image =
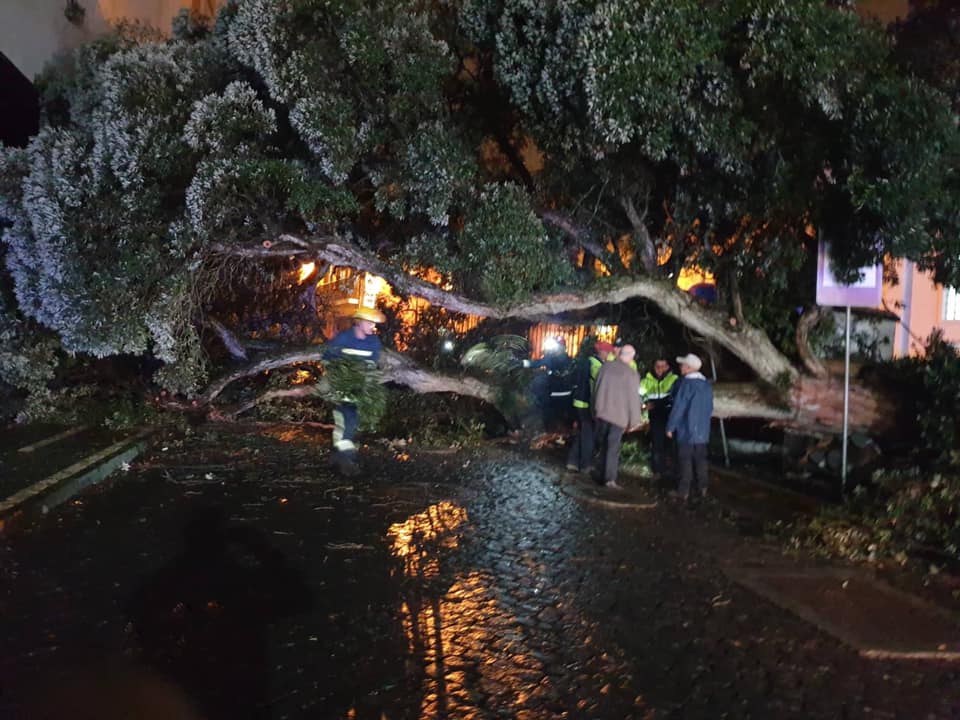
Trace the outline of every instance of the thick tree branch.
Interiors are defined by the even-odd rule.
[[[646,211],[642,217],[637,210],[632,199],[627,195],[620,197],[620,203],[626,214],[632,226],[634,239],[638,246],[638,253],[642,266],[648,273],[652,273],[656,268],[657,262],[657,254],[655,246],[645,222]]]
[[[384,350],[381,361],[384,381],[402,384],[419,393],[449,392],[475,397],[495,405],[496,388],[476,378],[451,376],[429,372],[396,352]],[[244,378],[254,376],[263,372],[304,363],[317,363],[323,361],[323,345],[316,345],[311,347],[288,350],[260,360],[226,374],[212,383],[197,399],[204,404],[211,404],[231,383]],[[271,397],[300,396],[315,392],[312,385],[309,391],[299,388],[288,391],[277,391],[275,395],[264,394],[250,405],[241,407],[246,409]]]
[[[610,264],[610,253],[605,246],[601,245],[594,235],[574,222],[567,215],[555,210],[543,209],[537,212],[543,222],[556,228],[563,232],[582,248],[596,257],[606,264]]]
[[[605,282],[602,286],[579,291],[569,291],[540,296],[509,306],[493,306],[441,288],[346,244],[322,238],[305,248],[302,244],[312,242],[290,235],[284,235],[279,238],[285,245],[336,265],[352,267],[384,277],[401,293],[422,297],[432,303],[456,312],[494,318],[536,319],[569,311],[586,309],[603,304],[618,304],[633,298],[642,298],[655,304],[668,316],[683,324],[693,332],[725,348],[754,370],[761,380],[775,384],[794,379],[798,375],[789,360],[776,349],[762,330],[748,326],[732,328],[714,311],[701,305],[667,281],[647,277],[617,278]],[[245,248],[226,247],[223,252],[236,252]]]
[[[743,308],[743,304],[738,275],[735,267],[730,269],[729,278],[729,282],[731,297],[731,308],[735,319],[740,326],[746,325]]]
[[[420,279],[401,269],[383,262],[374,256],[342,243],[328,241],[324,238],[304,251],[315,257],[337,265],[352,267],[385,277],[399,292],[421,297],[434,304],[456,312],[494,318],[536,319],[569,311],[586,309],[603,304],[618,304],[633,298],[645,299],[657,305],[664,313],[705,338],[725,348],[754,370],[760,379],[768,383],[779,384],[796,378],[797,372],[787,358],[776,349],[762,330],[747,325],[734,329],[713,310],[701,305],[668,281],[645,277],[615,278],[604,282],[602,286],[579,291],[569,291],[540,296],[509,306],[493,306],[444,289]],[[284,235],[279,239],[289,246],[308,242],[294,236]]]
[[[499,393],[496,385],[474,377],[448,375],[429,371],[417,365],[407,358],[395,352],[387,350],[381,356],[384,382],[394,382],[421,393],[450,393],[476,398],[496,406]],[[715,416],[721,418],[744,417],[760,418],[789,425],[795,414],[791,411],[770,402],[756,386],[748,383],[718,384],[715,390]],[[262,372],[307,362],[314,363],[322,361],[323,346],[310,347],[283,352],[231,372],[214,382],[199,398],[202,403],[210,404],[232,383],[240,379],[257,375]],[[220,417],[233,417],[269,400],[296,397],[306,397],[316,394],[317,388],[311,385],[286,389],[266,391],[252,400],[231,408],[221,408],[210,412]]]
[[[221,323],[212,317],[208,317],[207,322],[214,330],[220,338],[224,346],[233,358],[246,361],[248,358],[245,349],[233,333],[229,330]]]
[[[809,340],[809,334],[824,316],[823,309],[818,305],[805,311],[798,321],[795,338],[798,354],[804,366],[814,377],[823,378],[827,377],[828,373],[827,369],[811,348]]]

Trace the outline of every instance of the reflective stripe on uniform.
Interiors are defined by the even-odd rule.
[[[550,397],[566,397],[572,395],[572,389],[567,391],[558,391],[550,393]]]
[[[647,400],[657,400],[667,398],[670,396],[670,393],[661,393],[657,394],[652,394],[647,396]]]
[[[590,407],[588,402],[586,401],[575,399],[573,402],[573,407],[579,409],[587,409]]]
[[[355,450],[356,448],[355,444],[349,440],[345,440],[341,439],[334,442],[334,447],[336,451],[342,452]]]
[[[341,354],[359,357],[372,357],[373,352],[369,350],[364,350],[344,347],[340,349]]]
[[[334,422],[333,437],[333,443],[334,447],[337,447],[338,443],[342,442],[345,429],[345,420],[343,414],[338,410],[334,410],[333,413]]]

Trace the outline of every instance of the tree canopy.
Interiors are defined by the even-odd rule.
[[[428,265],[447,277],[451,294],[503,312],[558,293],[618,287],[669,305],[672,273],[692,264],[715,272],[721,289],[720,326],[760,338],[767,329],[779,345],[788,307],[812,301],[812,281],[803,275],[817,231],[830,238],[843,272],[888,256],[909,257],[947,283],[960,284],[960,209],[957,172],[960,144],[952,98],[896,53],[892,39],[847,6],[818,0],[577,0],[464,0],[426,3],[401,0],[230,0],[212,22],[183,13],[168,36],[126,25],[51,65],[37,81],[43,96],[44,126],[27,148],[0,152],[0,213],[8,222],[2,240],[17,307],[7,302],[0,343],[22,343],[24,321],[58,339],[66,353],[150,355],[164,362],[158,381],[176,392],[197,393],[211,372],[198,327],[217,289],[208,270],[211,258],[317,256],[331,245],[395,274]],[[703,318],[707,312],[676,303],[675,318]],[[603,262],[600,272],[583,260],[583,253]]]

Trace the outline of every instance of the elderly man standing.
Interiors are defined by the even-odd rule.
[[[640,382],[638,373],[631,366],[636,352],[632,345],[623,345],[616,360],[604,364],[598,373],[594,402],[594,415],[597,421],[597,438],[601,445],[602,478],[606,487],[618,489],[617,478],[621,444],[624,433],[638,427],[641,422]]]
[[[706,497],[708,482],[707,445],[709,440],[711,418],[713,410],[713,391],[710,382],[699,372],[702,365],[700,358],[692,353],[676,358],[682,377],[678,384],[671,411],[667,421],[666,434],[668,438],[676,437],[680,475],[678,490],[670,494],[685,501],[689,499],[691,491],[698,492],[702,496]]]

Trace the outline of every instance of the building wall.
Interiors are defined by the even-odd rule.
[[[184,6],[209,15],[221,4],[221,0],[77,0],[86,11],[83,22],[79,27],[68,22],[64,15],[66,0],[0,0],[0,49],[20,70],[26,77],[33,79],[48,60],[57,54],[71,49],[107,31],[111,23],[125,18],[150,24],[168,33],[172,19]]]
[[[884,23],[888,23],[900,18],[905,18],[909,10],[908,0],[861,0],[857,5],[857,9],[862,15],[875,17]]]
[[[926,340],[935,329],[941,329],[947,341],[960,345],[960,321],[946,321],[943,317],[945,287],[934,284],[929,274],[918,270],[914,264],[901,260],[895,264],[900,283],[895,286],[884,286],[884,302],[887,308],[900,316],[901,322],[897,324],[894,346],[894,354],[899,357],[921,353]]]

